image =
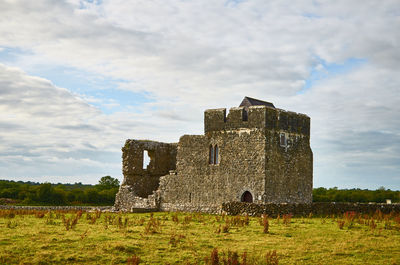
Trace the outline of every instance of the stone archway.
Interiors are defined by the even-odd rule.
[[[241,198],[241,202],[246,202],[251,203],[253,202],[253,198],[252,194],[248,191],[246,191],[242,194]]]

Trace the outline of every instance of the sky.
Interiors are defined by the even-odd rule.
[[[245,95],[272,102],[276,107],[306,114],[311,117],[311,145],[314,155],[314,187],[328,187],[374,189],[381,187],[400,190],[400,8],[399,1],[327,1],[201,0],[138,0],[134,1],[110,0],[36,0],[0,0],[0,179],[61,183],[97,183],[102,176],[109,175],[122,181],[121,162],[121,148],[127,138],[175,142],[184,134],[203,134],[203,114],[205,109],[237,107]]]

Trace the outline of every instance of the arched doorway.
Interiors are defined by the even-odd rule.
[[[253,198],[252,194],[248,191],[246,191],[242,194],[241,198],[241,202],[246,202],[251,203],[253,202]]]

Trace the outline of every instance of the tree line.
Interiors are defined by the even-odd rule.
[[[388,198],[391,202],[396,203],[400,202],[400,191],[393,191],[389,189],[382,187],[376,190],[360,189],[339,189],[336,187],[327,189],[322,187],[313,189],[313,202],[355,202],[366,203],[370,202],[381,203],[385,203]]]
[[[7,202],[11,202],[12,204],[27,205],[114,205],[115,197],[119,187],[119,180],[109,176],[105,176],[100,179],[99,184],[93,185],[79,183],[71,184],[59,184],[44,183],[0,180],[0,204]]]
[[[115,197],[119,187],[119,180],[109,176],[105,176],[100,179],[98,184],[92,185],[79,183],[69,184],[59,184],[0,180],[0,205],[10,200],[13,204],[28,205],[114,205]],[[328,189],[322,187],[313,189],[313,202],[359,202],[366,203],[370,202],[385,203],[388,198],[394,203],[400,203],[400,191],[393,191],[382,187],[376,190],[358,189],[339,189],[336,187]]]

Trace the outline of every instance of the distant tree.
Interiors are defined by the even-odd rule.
[[[84,204],[101,205],[112,205],[115,199],[115,195],[118,191],[119,185],[119,180],[106,176],[101,179],[97,185],[92,185],[79,183],[71,184],[58,184],[30,182],[17,181],[0,180],[0,198],[9,198],[17,200],[21,205],[36,205],[40,204],[45,205],[80,205]]]
[[[70,191],[68,192],[67,192],[66,196],[66,200],[70,203],[76,202],[77,200],[75,193],[71,191]]]
[[[18,194],[18,187],[12,188],[6,188],[0,191],[0,197],[5,198],[13,198],[13,199],[17,198]]]
[[[85,191],[86,203],[90,203],[97,204],[100,202],[100,196],[98,192],[99,191],[93,188],[91,188],[86,190]]]
[[[38,201],[43,202],[50,202],[51,200],[52,191],[53,189],[50,183],[42,183],[44,184],[40,184],[38,189],[37,190],[37,195]]]
[[[105,176],[101,178],[98,185],[97,185],[101,190],[108,189],[118,188],[120,183],[118,179],[114,178],[113,178],[110,176]]]
[[[100,198],[100,202],[103,204],[110,204],[110,205],[114,204],[115,200],[116,192],[118,191],[117,188],[115,188],[111,189],[103,190],[99,192]]]
[[[67,200],[66,199],[67,195],[65,191],[64,190],[59,188],[56,188],[52,190],[51,199],[50,203],[58,205],[62,205],[66,204]]]

